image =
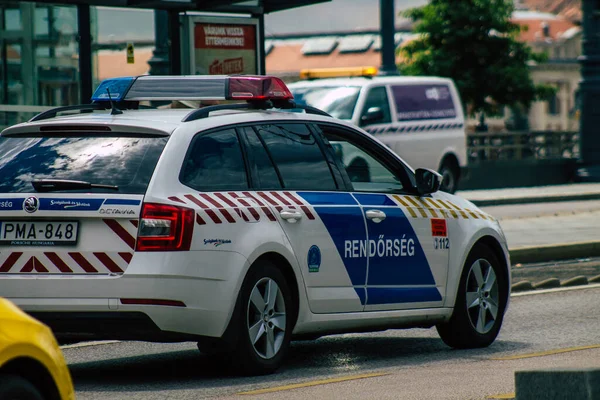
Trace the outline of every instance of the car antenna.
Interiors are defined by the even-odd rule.
[[[123,113],[124,112],[117,108],[112,99],[109,88],[107,86],[106,90],[108,94],[109,100],[111,107],[111,111],[110,115],[114,115],[123,114]]]

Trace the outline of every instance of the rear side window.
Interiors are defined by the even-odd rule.
[[[264,125],[256,127],[258,134],[266,146],[271,158],[274,162],[283,182],[284,188],[292,190],[336,190],[337,186],[325,157],[314,137],[306,125],[300,124],[280,124],[276,125]]]
[[[455,106],[449,86],[441,84],[433,84],[429,85],[393,85],[392,90],[397,112],[397,117],[399,121],[411,121],[429,119],[435,119],[454,118],[457,116]]]
[[[144,194],[146,190],[157,163],[167,142],[167,137],[135,137],[113,134],[109,137],[88,136],[76,137],[71,135],[44,137],[4,136],[0,138],[0,193],[34,192],[31,181],[43,179],[58,179],[84,181],[95,184],[116,185],[120,189],[113,193],[131,194]],[[89,192],[89,190],[83,190],[79,192]]]
[[[252,128],[245,128],[244,133],[247,139],[249,150],[249,156],[251,168],[253,168],[256,179],[256,186],[262,189],[281,189],[282,185],[272,160],[256,133]]]
[[[248,189],[248,181],[239,141],[235,130],[228,129],[222,131],[199,135],[195,137],[187,154],[180,177],[182,183],[199,191],[210,191],[241,190]]]

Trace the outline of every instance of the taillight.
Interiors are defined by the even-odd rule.
[[[138,230],[138,238],[136,248],[137,251],[185,251],[190,249],[191,242],[193,234],[195,210],[183,207],[152,203],[144,203],[142,208],[140,224]]]

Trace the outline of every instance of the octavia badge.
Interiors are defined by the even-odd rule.
[[[39,201],[37,197],[32,196],[25,199],[23,206],[24,210],[29,213],[32,213],[37,211],[39,207]]]

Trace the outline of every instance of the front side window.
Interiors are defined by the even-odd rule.
[[[331,128],[327,126],[319,126],[323,131],[325,137],[331,146],[338,161],[343,166],[355,192],[397,193],[405,191],[406,187],[410,185],[408,178],[404,176],[403,171],[396,170],[380,157],[376,155],[376,149],[364,140],[356,140],[355,135],[347,134],[343,131]]]
[[[147,137],[121,136],[117,133],[102,137],[94,136],[74,136],[57,132],[45,137],[7,136],[0,137],[0,193],[34,192],[32,181],[47,179],[82,181],[100,185],[118,186],[118,191],[113,192],[124,194],[143,194],[146,190],[157,163],[168,140],[166,137]],[[71,190],[69,192],[87,192],[89,189]],[[101,188],[93,191],[103,191]]]
[[[285,189],[298,190],[314,190],[319,191],[336,190],[337,186],[325,157],[315,138],[306,125],[302,124],[278,124],[256,126],[256,131],[265,145],[281,177]]]
[[[213,191],[242,190],[249,189],[247,175],[239,141],[234,129],[199,135],[193,140],[185,160],[180,176],[181,183],[199,191]]]
[[[361,87],[352,86],[329,86],[327,87],[314,87],[290,88],[296,103],[315,107],[326,112],[335,118],[349,120],[352,118]]]
[[[370,89],[367,94],[361,115],[361,124],[362,126],[379,123],[387,123],[391,122],[391,116],[387,91],[385,87],[375,87]]]

